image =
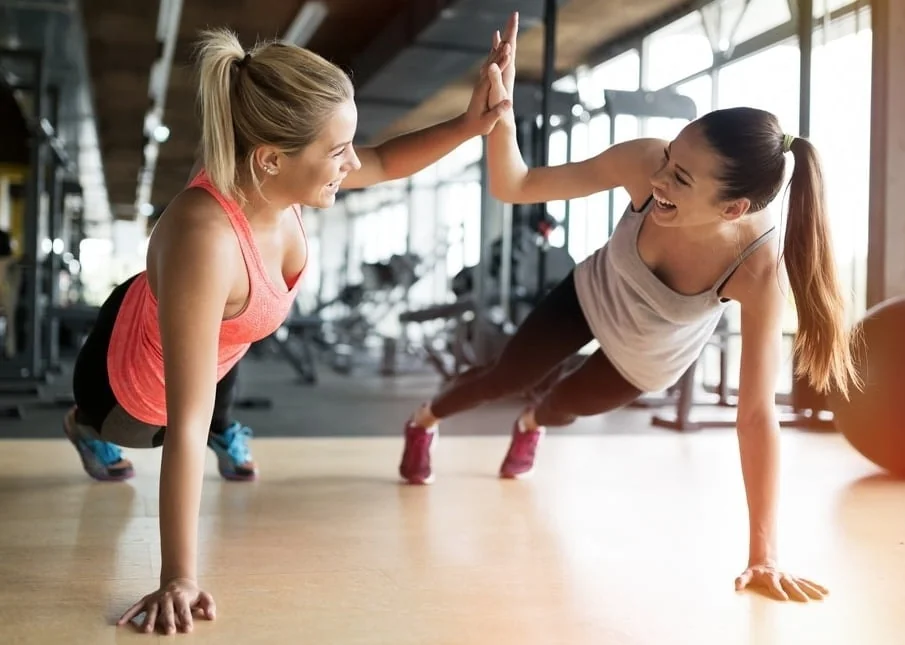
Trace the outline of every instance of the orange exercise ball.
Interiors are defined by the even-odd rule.
[[[892,474],[905,477],[905,297],[889,299],[875,306],[866,313],[860,324],[861,335],[855,356],[864,387],[860,390],[851,389],[848,401],[838,393],[831,395],[828,402],[837,428],[854,448],[873,463]]]

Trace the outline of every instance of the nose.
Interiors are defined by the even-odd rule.
[[[354,147],[350,147],[351,153],[350,157],[347,161],[347,165],[350,171],[358,171],[361,167],[361,163],[359,157],[355,151]]]
[[[661,189],[665,188],[665,175],[664,170],[665,169],[661,168],[654,173],[650,178],[651,185],[655,188]]]

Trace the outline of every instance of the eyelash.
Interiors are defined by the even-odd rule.
[[[681,178],[678,173],[674,172],[675,179],[682,185],[687,186],[691,186],[688,182]],[[669,156],[668,151],[664,150],[664,159],[667,163],[669,160]]]

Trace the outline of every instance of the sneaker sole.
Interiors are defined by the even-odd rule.
[[[245,482],[257,480],[258,476],[258,470],[244,475],[232,469],[231,460],[229,456],[221,453],[211,445],[207,446],[213,451],[217,459],[218,471],[222,478],[229,481],[238,481]]]
[[[519,473],[517,474],[501,472],[499,474],[499,478],[503,479],[512,480],[522,480],[530,478],[534,475],[535,471],[535,467],[532,467],[531,469],[523,473]]]

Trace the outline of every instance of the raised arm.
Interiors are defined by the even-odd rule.
[[[489,178],[491,195],[498,200],[514,204],[536,203],[579,198],[618,187],[632,188],[643,185],[639,190],[649,190],[648,179],[662,158],[667,142],[657,139],[637,139],[617,144],[586,160],[553,166],[527,167],[517,145],[514,125],[501,120],[488,138]]]
[[[492,197],[508,203],[537,203],[582,197],[621,186],[628,188],[630,193],[649,191],[649,177],[662,161],[667,142],[657,139],[638,139],[615,145],[589,159],[556,166],[527,168],[517,143],[514,110],[506,110],[488,137],[489,186]],[[511,57],[502,69],[488,68],[488,74],[491,78],[489,104],[495,104],[513,95],[517,55],[518,14],[513,14],[502,36],[502,44],[507,45]]]
[[[489,133],[500,117],[511,109],[511,102],[504,95],[500,100],[489,102],[492,79],[499,79],[499,74],[492,76],[488,73],[491,68],[499,69],[507,66],[511,57],[508,45],[496,39],[487,58],[482,66],[468,107],[462,114],[452,119],[432,126],[395,137],[373,147],[356,147],[356,152],[361,164],[361,168],[349,174],[341,186],[345,189],[363,188],[382,182],[408,177],[431,165],[471,138]]]

